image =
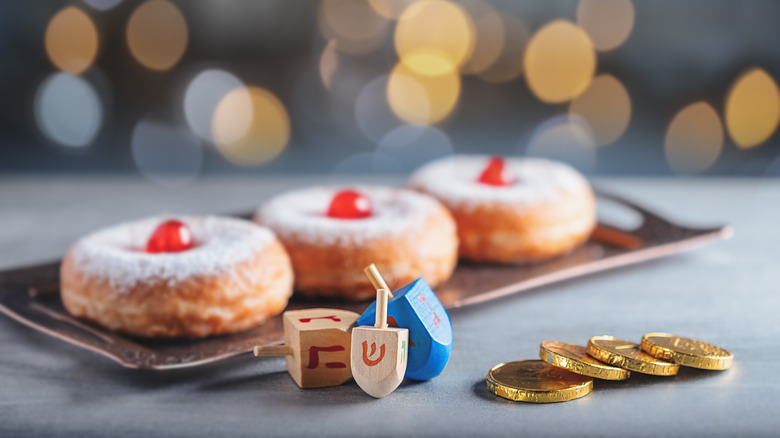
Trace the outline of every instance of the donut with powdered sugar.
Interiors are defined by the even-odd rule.
[[[502,158],[477,155],[456,155],[429,163],[414,172],[409,181],[409,187],[437,198],[451,211],[457,225],[459,241],[459,254],[461,258],[482,262],[525,263],[549,259],[568,252],[587,240],[596,224],[595,199],[591,187],[583,176],[568,165],[550,160],[533,158]]]
[[[263,322],[284,309],[292,292],[292,272],[288,256],[272,232],[249,221],[215,216],[198,217],[183,216],[141,219],[100,230],[81,239],[68,251],[61,268],[61,296],[66,309],[74,316],[88,319],[113,330],[144,337],[199,337],[245,330]],[[150,251],[150,238],[167,224],[178,224],[191,234],[192,242],[188,247]]]
[[[376,292],[363,273],[363,268],[374,262],[382,272],[391,288],[397,288],[422,276],[433,286],[449,278],[454,268],[457,257],[457,240],[454,223],[449,213],[438,201],[426,195],[403,189],[368,186],[351,187],[315,187],[284,193],[268,201],[256,212],[255,221],[273,230],[289,252],[295,274],[295,289],[307,295],[316,295],[357,300],[375,297]]]

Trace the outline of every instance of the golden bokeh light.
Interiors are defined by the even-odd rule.
[[[635,11],[631,0],[580,0],[577,10],[577,22],[588,34],[592,40],[596,50],[603,51],[613,50],[625,42],[633,29],[635,17]]]
[[[570,112],[583,118],[591,128],[596,142],[601,147],[612,143],[622,136],[630,122],[632,107],[629,94],[621,82],[613,76],[608,74],[604,74],[594,78],[589,87],[570,104]]]
[[[149,0],[139,6],[132,14],[128,22],[126,32],[127,44],[133,56],[139,63],[152,70],[163,71],[170,69],[180,60],[186,49],[188,41],[188,29],[186,21],[178,7],[166,0]]]
[[[417,0],[368,0],[370,5],[379,15],[392,20],[398,19],[406,8]]]
[[[504,41],[502,45],[502,49],[498,57],[489,68],[479,73],[479,77],[484,81],[492,84],[508,82],[520,76],[523,72],[523,61],[525,49],[530,37],[530,32],[524,23],[512,15],[503,15],[501,19],[504,36]]]
[[[377,48],[385,41],[389,27],[389,22],[386,18],[379,14],[364,0],[324,0],[320,6],[318,20],[320,31],[326,39],[335,41],[336,48],[342,52],[352,54],[362,54],[370,52]]]
[[[705,171],[715,163],[722,150],[724,137],[722,124],[719,116],[710,104],[700,101],[687,106],[677,113],[670,124],[665,137],[665,153],[668,162],[673,171],[679,174],[697,174]]]
[[[469,58],[462,66],[461,72],[465,74],[476,74],[484,71],[494,64],[501,54],[504,46],[505,35],[503,19],[490,4],[482,0],[462,0],[461,4],[471,16],[474,25],[475,35],[474,47]]]
[[[331,88],[331,81],[338,67],[338,54],[336,51],[336,39],[330,40],[324,49],[321,55],[319,65],[319,73],[323,84],[329,91]]]
[[[764,69],[754,68],[744,73],[736,80],[727,97],[725,111],[725,121],[729,134],[738,147],[747,149],[757,146],[766,141],[775,131],[780,121],[780,92],[776,83],[773,79]]]
[[[215,144],[222,155],[232,163],[243,166],[256,166],[270,161],[279,155],[289,142],[291,130],[289,116],[283,104],[274,94],[260,87],[250,86],[235,89],[226,95],[217,106],[212,121],[212,131]]]
[[[463,63],[469,58],[474,46],[474,27],[468,15],[458,4],[443,0],[423,0],[410,5],[400,17],[395,32],[395,48],[402,63],[419,74],[434,76],[445,75],[449,72],[458,71]],[[438,60],[431,63],[431,59]]]
[[[89,68],[95,59],[98,49],[98,34],[94,23],[86,13],[76,7],[70,6],[58,12],[49,22],[45,34],[45,47],[49,58],[56,67],[65,72],[76,75],[81,74]]]
[[[439,122],[450,114],[455,107],[459,98],[461,85],[458,73],[451,70],[437,76],[419,74],[400,61],[390,74],[387,87],[387,97],[390,107],[395,115],[406,122],[416,124],[433,124]],[[441,60],[439,62],[446,65],[447,61]],[[431,57],[431,64],[435,58]]]
[[[524,59],[524,68],[526,79],[531,90],[537,98],[544,102],[551,103],[559,103],[571,100],[584,92],[592,80],[596,67],[596,57],[593,44],[585,31],[577,25],[565,20],[556,20],[539,29],[532,37],[526,49]]]

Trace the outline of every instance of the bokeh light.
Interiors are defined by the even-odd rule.
[[[600,51],[610,51],[623,44],[630,34],[634,25],[635,11],[631,0],[580,0],[577,10],[577,22],[589,35],[596,49]]]
[[[415,3],[408,7],[399,18],[395,31],[395,47],[401,62],[418,74],[437,76],[457,71],[470,55],[474,45],[474,30],[472,22],[463,8],[456,4],[445,0],[424,0]]]
[[[600,146],[611,144],[623,135],[631,119],[632,107],[629,94],[621,82],[613,76],[608,74],[604,74],[594,78],[590,85],[585,92],[572,101],[570,108],[570,112],[583,118],[589,125],[593,133],[596,143]]]
[[[420,124],[433,124],[442,120],[452,112],[456,105],[460,95],[461,82],[459,74],[455,71],[448,71],[436,76],[420,74],[413,70],[404,63],[399,62],[390,74],[387,89],[388,101],[393,112],[401,119],[409,123]]]
[[[76,75],[80,74],[87,70],[93,62],[98,52],[99,38],[95,24],[85,12],[73,6],[69,6],[58,12],[49,22],[45,34],[45,47],[49,58],[56,67],[65,72]]]
[[[502,49],[497,59],[486,69],[479,73],[479,78],[486,82],[494,84],[508,82],[517,78],[523,73],[523,63],[525,50],[530,37],[530,32],[527,26],[519,19],[511,15],[506,14],[501,17],[502,28],[504,35],[504,40],[502,45]]]
[[[436,127],[415,125],[402,125],[387,133],[380,141],[377,147],[377,152],[393,157],[401,164],[403,172],[410,172],[423,164],[433,160],[453,155],[453,146],[448,136]]]
[[[101,11],[105,11],[113,8],[119,4],[123,0],[83,0],[86,4],[93,8]]]
[[[131,138],[131,146],[133,158],[141,173],[155,183],[168,186],[181,186],[189,183],[196,179],[200,171],[203,159],[203,148],[197,137],[187,129],[169,124],[149,118],[140,120],[134,129]]]
[[[220,101],[231,91],[242,87],[243,83],[234,75],[223,70],[210,69],[201,72],[190,82],[186,90],[183,102],[185,118],[190,128],[201,138],[208,141],[213,141],[213,136],[211,130],[211,124],[214,113]],[[249,122],[247,118],[243,131],[235,136],[237,138],[244,134],[248,128]],[[247,98],[245,107],[250,108]]]
[[[398,19],[406,8],[417,0],[368,0],[370,5],[379,15],[392,20]]]
[[[564,115],[552,118],[543,123],[532,135],[525,152],[527,156],[547,158],[567,163],[583,172],[589,172],[595,169],[597,153],[595,140],[589,127],[583,119],[575,115]]]
[[[212,123],[212,130],[215,144],[222,155],[232,163],[244,166],[255,166],[268,162],[280,154],[289,142],[291,129],[289,117],[283,104],[274,94],[260,87],[250,86],[233,90],[224,97],[217,106]]]
[[[665,142],[665,152],[668,163],[674,172],[688,175],[702,173],[714,164],[722,150],[724,137],[722,124],[719,116],[710,104],[701,101],[690,104],[677,113],[671,122],[666,133]]]
[[[751,148],[759,145],[766,141],[775,131],[780,121],[780,92],[776,83],[773,79],[764,69],[754,68],[742,74],[735,82],[728,94],[725,109],[725,120],[728,131],[733,141],[741,148]]]
[[[166,0],[148,0],[135,9],[128,21],[126,32],[127,44],[134,58],[141,64],[150,69],[160,71],[168,70],[178,63],[185,51],[188,43],[188,29],[186,21],[178,7]]]
[[[372,51],[378,47],[385,41],[389,27],[388,19],[377,13],[365,0],[324,0],[320,6],[318,21],[321,33],[328,40],[334,40],[338,50],[345,53],[354,54],[363,54]]]
[[[35,110],[36,120],[41,131],[50,139],[66,146],[81,147],[88,145],[95,137],[103,121],[103,109],[99,97],[94,88],[83,78],[63,73],[55,73],[48,77],[41,85],[37,93],[35,101]]]
[[[375,142],[379,142],[386,133],[403,124],[403,123],[393,112],[388,101],[388,85],[389,77],[385,74],[369,82],[361,91],[355,103],[354,112],[356,124],[362,133],[368,138]],[[427,107],[427,98],[425,103]]]
[[[475,37],[474,47],[469,58],[462,66],[461,72],[465,74],[476,74],[484,71],[494,64],[501,54],[504,46],[505,35],[503,19],[490,4],[482,0],[463,0],[459,3],[464,7],[470,16],[474,25]]]
[[[331,39],[324,49],[320,57],[319,68],[320,77],[324,86],[328,89],[331,89],[331,82],[334,75],[338,68],[338,54],[336,50],[336,39]]]
[[[323,86],[319,72],[316,66],[312,66],[297,74],[294,79],[289,102],[289,109],[298,121],[295,131],[309,140],[320,142],[333,136],[343,138],[345,131],[349,132],[355,129],[354,116],[354,101],[359,91],[353,96],[350,90],[343,90],[341,81],[350,75],[349,72],[343,72],[333,77],[332,85],[334,92],[329,91]]]
[[[596,57],[593,44],[584,30],[571,22],[563,20],[556,20],[539,29],[532,37],[525,51],[524,63],[525,75],[530,89],[541,101],[549,103],[561,103],[572,99],[583,93],[590,83],[596,68]]]

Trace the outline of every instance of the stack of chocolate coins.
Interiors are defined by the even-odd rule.
[[[587,347],[562,342],[548,341],[541,344],[539,353],[541,360],[525,360],[499,364],[490,370],[486,378],[489,391],[499,396],[515,401],[542,403],[569,401],[589,394],[593,388],[593,379],[612,380],[627,380],[633,372],[661,376],[672,376],[678,373],[680,366],[684,366],[710,370],[725,370],[731,366],[733,359],[732,353],[714,345],[665,333],[650,333],[643,336],[640,345],[610,336],[593,336],[588,342]]]

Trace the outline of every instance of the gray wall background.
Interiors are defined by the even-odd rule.
[[[99,27],[102,46],[96,62],[83,76],[106,94],[104,123],[94,141],[85,148],[66,148],[47,139],[36,126],[33,108],[34,95],[42,81],[55,70],[45,55],[43,36],[49,19],[68,3],[54,0],[0,2],[0,173],[93,172],[139,173],[130,149],[130,135],[138,120],[151,114],[175,124],[184,122],[181,102],[185,85],[201,68],[220,67],[228,69],[246,82],[260,84],[275,93],[287,106],[293,124],[292,141],[281,156],[267,165],[247,169],[230,164],[206,143],[200,174],[236,172],[243,174],[314,172],[348,172],[356,169],[342,164],[348,157],[373,150],[377,144],[362,135],[350,119],[353,108],[333,108],[324,91],[307,96],[308,113],[294,104],[297,87],[316,79],[316,64],[325,42],[316,28],[319,2],[232,0],[215,1],[197,0],[176,2],[187,19],[190,33],[188,49],[180,63],[165,73],[150,72],[132,60],[123,36],[127,19],[139,2],[126,0],[106,12],[95,11],[80,2],[71,3],[87,11]],[[742,70],[759,65],[777,80],[780,76],[780,47],[777,43],[780,2],[767,0],[634,0],[637,21],[627,42],[615,51],[599,54],[598,72],[608,72],[619,78],[631,94],[633,114],[628,130],[615,144],[599,150],[597,165],[590,173],[629,175],[672,175],[663,153],[663,138],[670,119],[686,104],[703,98],[721,112],[728,87]],[[464,77],[459,109],[437,127],[448,135],[456,152],[522,155],[524,142],[544,120],[566,112],[566,105],[546,105],[534,99],[523,79],[494,86],[473,77]],[[780,165],[774,162],[780,155],[780,135],[776,132],[763,146],[746,151],[738,150],[728,138],[718,162],[704,174],[729,175],[773,175],[780,172]],[[514,1],[491,1],[496,9],[519,16],[532,30],[555,18],[575,19],[577,2],[544,0]],[[390,40],[383,48],[369,55],[349,58],[349,67],[353,80],[363,83],[390,70],[397,60]],[[344,123],[331,123],[322,115],[340,118]]]

